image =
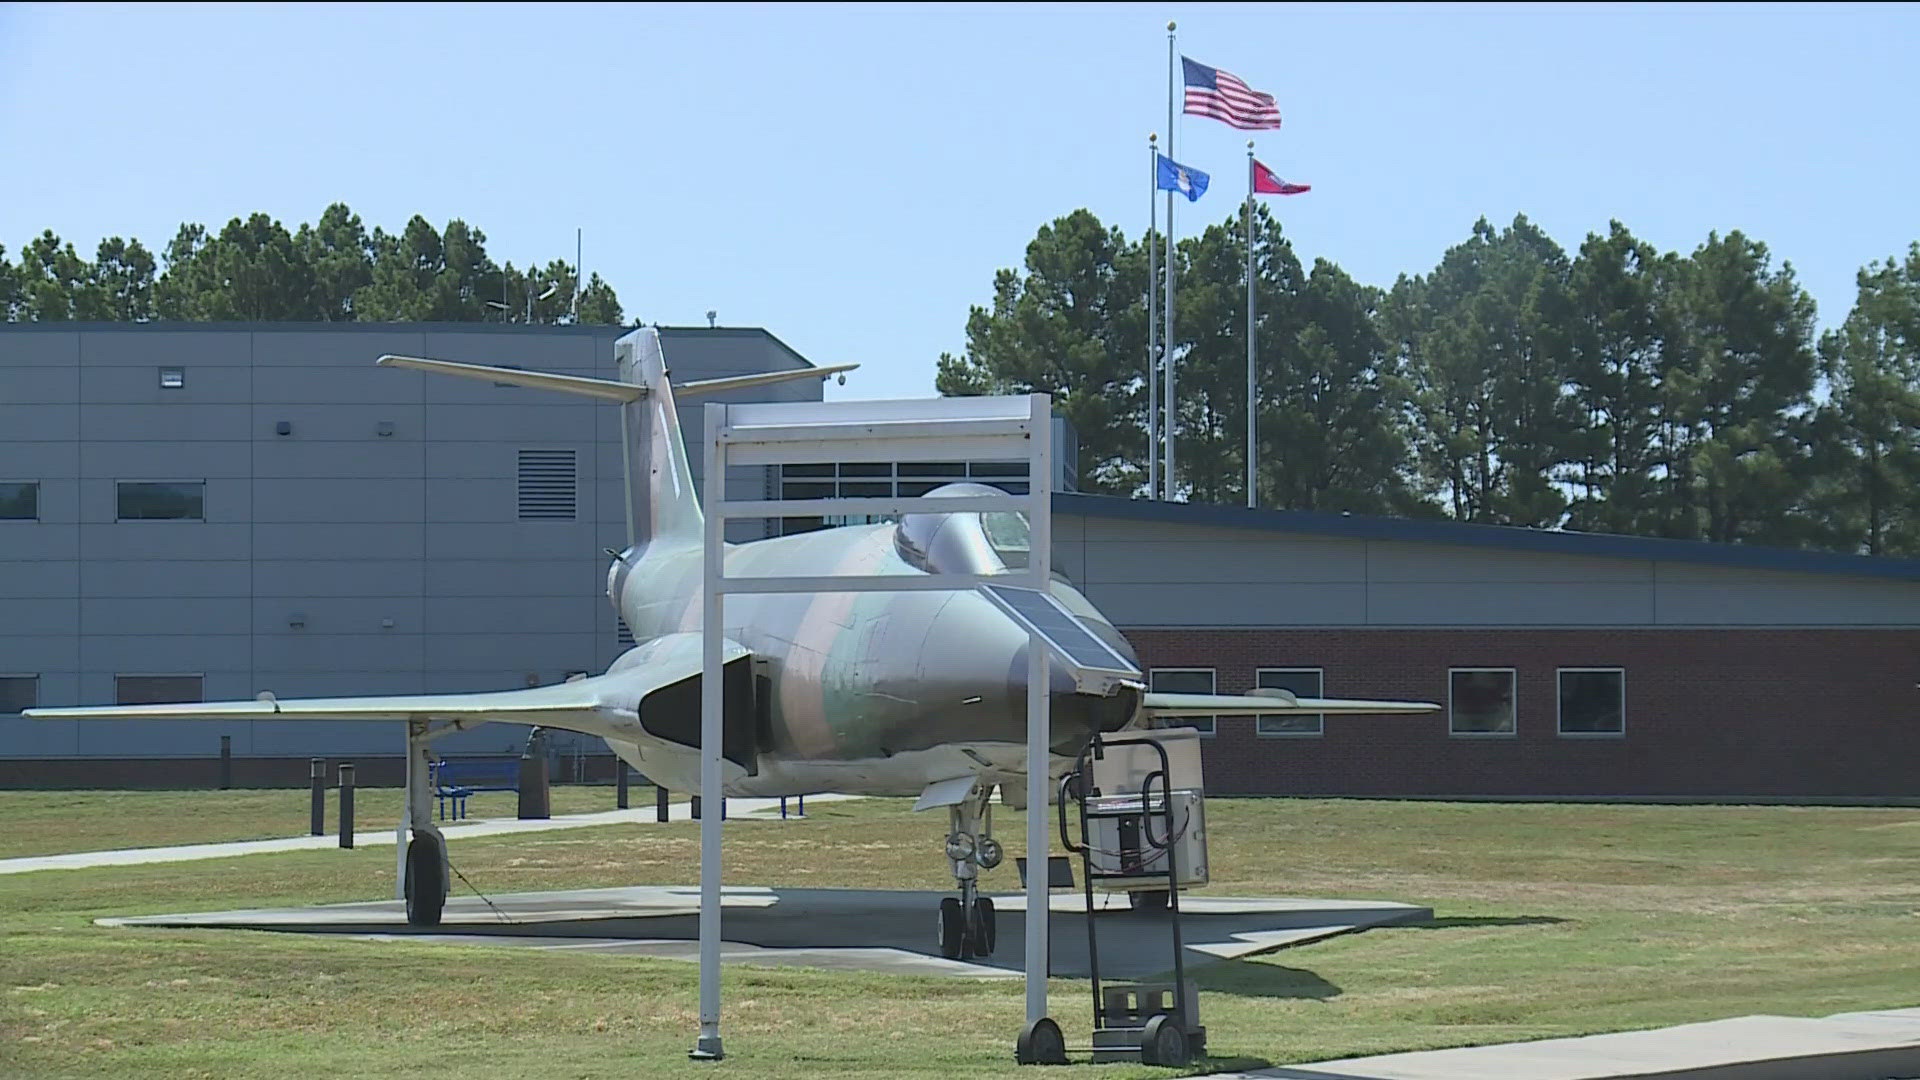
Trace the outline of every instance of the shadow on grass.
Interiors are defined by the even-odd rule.
[[[1245,959],[1226,959],[1188,967],[1187,974],[1201,990],[1229,993],[1236,996],[1320,1000],[1330,999],[1341,994],[1342,989],[1312,971]]]
[[[1559,917],[1535,915],[1515,916],[1472,916],[1438,917],[1422,921],[1394,924],[1384,929],[1444,929],[1546,925],[1566,923],[1571,920]]]

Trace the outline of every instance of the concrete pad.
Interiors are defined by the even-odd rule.
[[[1267,1080],[1482,1080],[1489,1077],[1526,1077],[1532,1080],[1785,1080],[1884,1080],[1888,1077],[1920,1075],[1920,1010],[1897,1010],[1884,1013],[1847,1014],[1821,1019],[1757,1015],[1644,1031],[1349,1059],[1230,1075]]]
[[[121,927],[223,928],[345,934],[360,938],[575,949],[693,960],[698,932],[699,889],[690,886],[595,889],[499,895],[487,902],[472,896],[449,897],[440,928],[409,928],[399,901],[100,919],[99,925]],[[1008,978],[1022,975],[1025,896],[995,896],[998,938],[994,956],[963,962],[943,959],[936,951],[938,892],[730,887],[723,891],[725,960],[912,974]],[[1391,902],[1190,896],[1181,899],[1186,963],[1193,967],[1246,957],[1366,927],[1431,919],[1430,909]],[[1173,967],[1172,939],[1165,915],[1134,914],[1122,896],[1095,895],[1102,976],[1140,979]],[[1052,972],[1061,977],[1085,977],[1089,972],[1084,895],[1061,893],[1049,898]]]
[[[0,859],[0,874],[198,860],[267,853],[338,848],[337,834],[233,842],[85,852],[54,855]],[[500,818],[436,822],[450,842],[477,837],[539,832],[615,824],[651,824],[656,822],[656,809],[651,806],[531,820]],[[728,820],[778,820],[779,798],[731,798],[727,800]],[[354,833],[355,848],[395,844],[396,829]],[[690,803],[682,802],[669,806],[669,821],[690,820]],[[817,802],[841,801],[861,796],[822,794],[807,797]]]

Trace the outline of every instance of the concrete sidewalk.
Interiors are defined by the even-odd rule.
[[[74,853],[0,860],[0,874],[200,860],[265,853],[338,848],[337,834],[260,840]],[[537,832],[615,824],[656,822],[656,810],[650,807],[560,816],[539,820],[500,818],[438,823],[451,843],[474,837]],[[779,815],[779,798],[729,798],[726,807],[728,819],[762,820]],[[395,829],[354,833],[354,847],[390,845],[396,841]],[[669,820],[690,820],[691,804],[682,801],[669,806]],[[855,798],[859,796],[820,794],[806,797],[816,803]]]
[[[1338,1060],[1220,1076],[1265,1080],[1487,1080],[1510,1077],[1531,1080],[1873,1080],[1920,1076],[1920,1008],[1838,1014],[1822,1019],[1757,1015],[1643,1031]]]

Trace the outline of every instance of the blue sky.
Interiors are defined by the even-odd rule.
[[[1857,267],[1920,241],[1919,8],[1914,6],[1128,5],[965,7],[630,7],[524,4],[428,7],[0,6],[0,240],[10,252],[47,227],[89,252],[102,235],[135,235],[157,250],[184,219],[212,225],[260,209],[293,226],[344,199],[372,226],[460,217],[485,229],[492,253],[517,264],[572,255],[575,226],[585,227],[587,267],[612,281],[629,313],[662,323],[765,325],[815,361],[865,364],[836,397],[927,395],[939,352],[960,349],[968,305],[986,301],[994,269],[1016,264],[1038,225],[1083,205],[1134,236],[1146,225],[1147,132],[1166,130],[1166,20],[1178,19],[1180,51],[1278,95],[1287,127],[1256,136],[1262,161],[1315,190],[1277,205],[1301,255],[1328,258],[1372,284],[1427,269],[1483,215],[1501,224],[1524,211],[1570,250],[1614,217],[1660,248],[1690,250],[1711,230],[1743,229],[1793,264],[1829,326],[1850,306]],[[1181,233],[1231,214],[1241,189],[1246,133],[1192,116],[1175,126],[1175,157],[1216,175],[1214,190],[1180,217]]]

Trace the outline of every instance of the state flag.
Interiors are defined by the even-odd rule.
[[[1310,185],[1293,183],[1282,179],[1264,164],[1254,160],[1253,165],[1253,192],[1258,193],[1266,193],[1288,195],[1303,193],[1311,190]]]

